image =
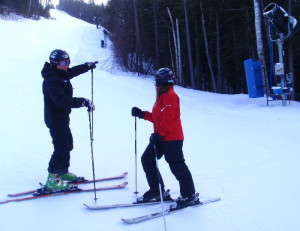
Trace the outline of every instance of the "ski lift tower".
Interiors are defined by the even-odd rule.
[[[286,106],[287,102],[287,96],[291,94],[292,89],[289,87],[287,87],[287,80],[290,77],[285,72],[283,56],[284,54],[283,47],[283,43],[285,39],[291,36],[291,33],[296,26],[297,20],[293,17],[288,15],[288,14],[283,8],[278,5],[274,3],[270,3],[263,11],[263,15],[267,18],[268,22],[269,32],[269,37],[270,41],[277,43],[278,49],[278,61],[275,65],[274,74],[280,78],[280,83],[276,86],[271,87],[275,95],[281,95],[282,102],[282,106]]]

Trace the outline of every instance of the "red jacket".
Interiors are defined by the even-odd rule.
[[[168,141],[183,140],[184,138],[181,122],[180,115],[180,100],[178,96],[175,92],[173,87],[171,87],[168,92],[161,95],[157,100],[152,109],[152,112],[145,111],[144,115],[144,119],[149,121],[154,124],[154,132],[158,132],[158,134],[164,137],[162,141]]]

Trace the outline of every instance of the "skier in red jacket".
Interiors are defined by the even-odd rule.
[[[150,135],[150,142],[143,154],[141,158],[142,165],[150,188],[143,196],[143,200],[147,201],[160,200],[159,182],[163,193],[165,190],[163,181],[158,169],[156,167],[156,156],[159,160],[164,155],[166,160],[169,165],[172,172],[179,182],[181,196],[176,201],[178,207],[185,207],[199,202],[199,198],[195,196],[195,188],[192,176],[185,162],[182,149],[183,145],[184,136],[181,123],[180,114],[180,100],[173,87],[175,81],[173,71],[168,68],[162,68],[157,71],[155,76],[157,97],[151,112],[143,111],[136,107],[132,107],[132,116],[147,120],[153,123],[155,132]],[[162,198],[165,200],[169,199],[168,194],[166,198]]]

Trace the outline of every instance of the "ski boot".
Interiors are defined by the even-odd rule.
[[[61,174],[60,177],[61,180],[64,181],[72,182],[77,180],[77,176],[73,173],[63,173],[65,174]]]
[[[197,192],[196,194],[190,195],[192,196],[184,197],[180,196],[175,200],[176,204],[172,205],[170,208],[171,210],[175,210],[183,208],[190,206],[192,206],[200,204],[199,195]]]
[[[45,186],[47,190],[66,190],[70,189],[70,187],[69,183],[63,182],[58,174],[49,173],[47,181]]]
[[[137,203],[139,203],[154,202],[161,201],[160,192],[156,192],[149,190],[146,192],[145,192],[143,196],[138,198],[137,201]],[[169,189],[163,193],[163,201],[171,201],[172,199],[169,193],[170,191]]]

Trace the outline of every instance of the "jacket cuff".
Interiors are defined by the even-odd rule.
[[[72,108],[76,108],[83,107],[86,100],[85,98],[79,98],[73,97]]]

